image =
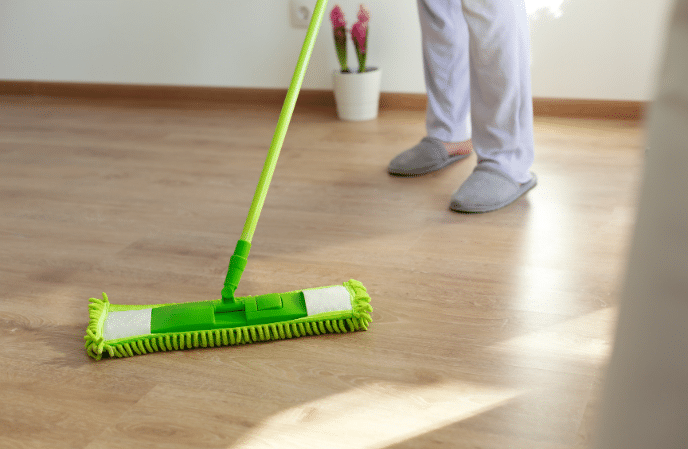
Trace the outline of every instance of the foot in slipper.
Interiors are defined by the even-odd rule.
[[[437,138],[424,137],[420,143],[396,156],[390,163],[388,167],[388,172],[393,175],[400,176],[417,176],[432,172],[441,169],[470,155],[470,145],[457,148],[458,153],[449,153],[445,144]]]
[[[537,178],[531,171],[531,179],[524,183],[519,184],[500,171],[491,167],[478,164],[472,173],[452,196],[450,207],[452,211],[473,213],[488,212],[501,208],[510,204],[520,197],[537,184]]]

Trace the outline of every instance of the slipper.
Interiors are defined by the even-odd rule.
[[[517,183],[499,170],[491,167],[478,164],[472,173],[452,196],[451,200],[450,209],[457,212],[479,213],[492,211],[501,208],[510,204],[520,197],[537,184],[537,177],[531,172],[531,179],[523,184]]]
[[[397,155],[390,163],[388,167],[388,171],[391,175],[400,176],[416,176],[426,174],[441,169],[470,155],[471,153],[455,155],[449,155],[449,154],[440,140],[428,137],[424,137],[417,145]]]

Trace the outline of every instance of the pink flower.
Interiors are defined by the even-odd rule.
[[[368,23],[370,18],[370,13],[367,8],[366,9],[362,3],[359,8],[358,16],[357,17],[359,22],[362,22],[366,27]]]
[[[359,11],[357,16],[358,20],[351,28],[351,34],[359,64],[359,72],[366,72],[367,43],[368,29],[368,24],[370,17],[369,11],[361,4],[359,8]]]
[[[356,46],[357,51],[361,53],[365,53],[366,51],[367,23],[361,21],[357,21],[353,26],[351,30],[352,37],[354,38],[354,42]]]
[[[346,22],[344,18],[344,15],[339,5],[335,5],[330,14],[330,18],[332,23],[336,51],[339,62],[340,63],[342,72],[348,72],[347,57],[347,47]]]
[[[343,12],[339,5],[335,5],[331,12],[330,17],[332,24],[333,28],[346,27],[346,23]]]

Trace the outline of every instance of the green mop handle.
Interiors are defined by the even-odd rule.
[[[222,303],[227,304],[235,303],[234,294],[246,265],[251,243],[257,224],[258,219],[263,207],[267,193],[285,137],[314,45],[326,8],[327,0],[317,0],[296,67],[293,75],[267,156],[240,239],[230,260],[229,267],[222,291]]]

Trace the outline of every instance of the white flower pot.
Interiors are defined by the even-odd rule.
[[[354,72],[342,72],[337,70],[333,74],[333,83],[337,112],[340,119],[350,121],[357,121],[370,120],[376,118],[378,114],[381,82],[381,69],[377,68],[372,68],[367,71],[362,73]]]

